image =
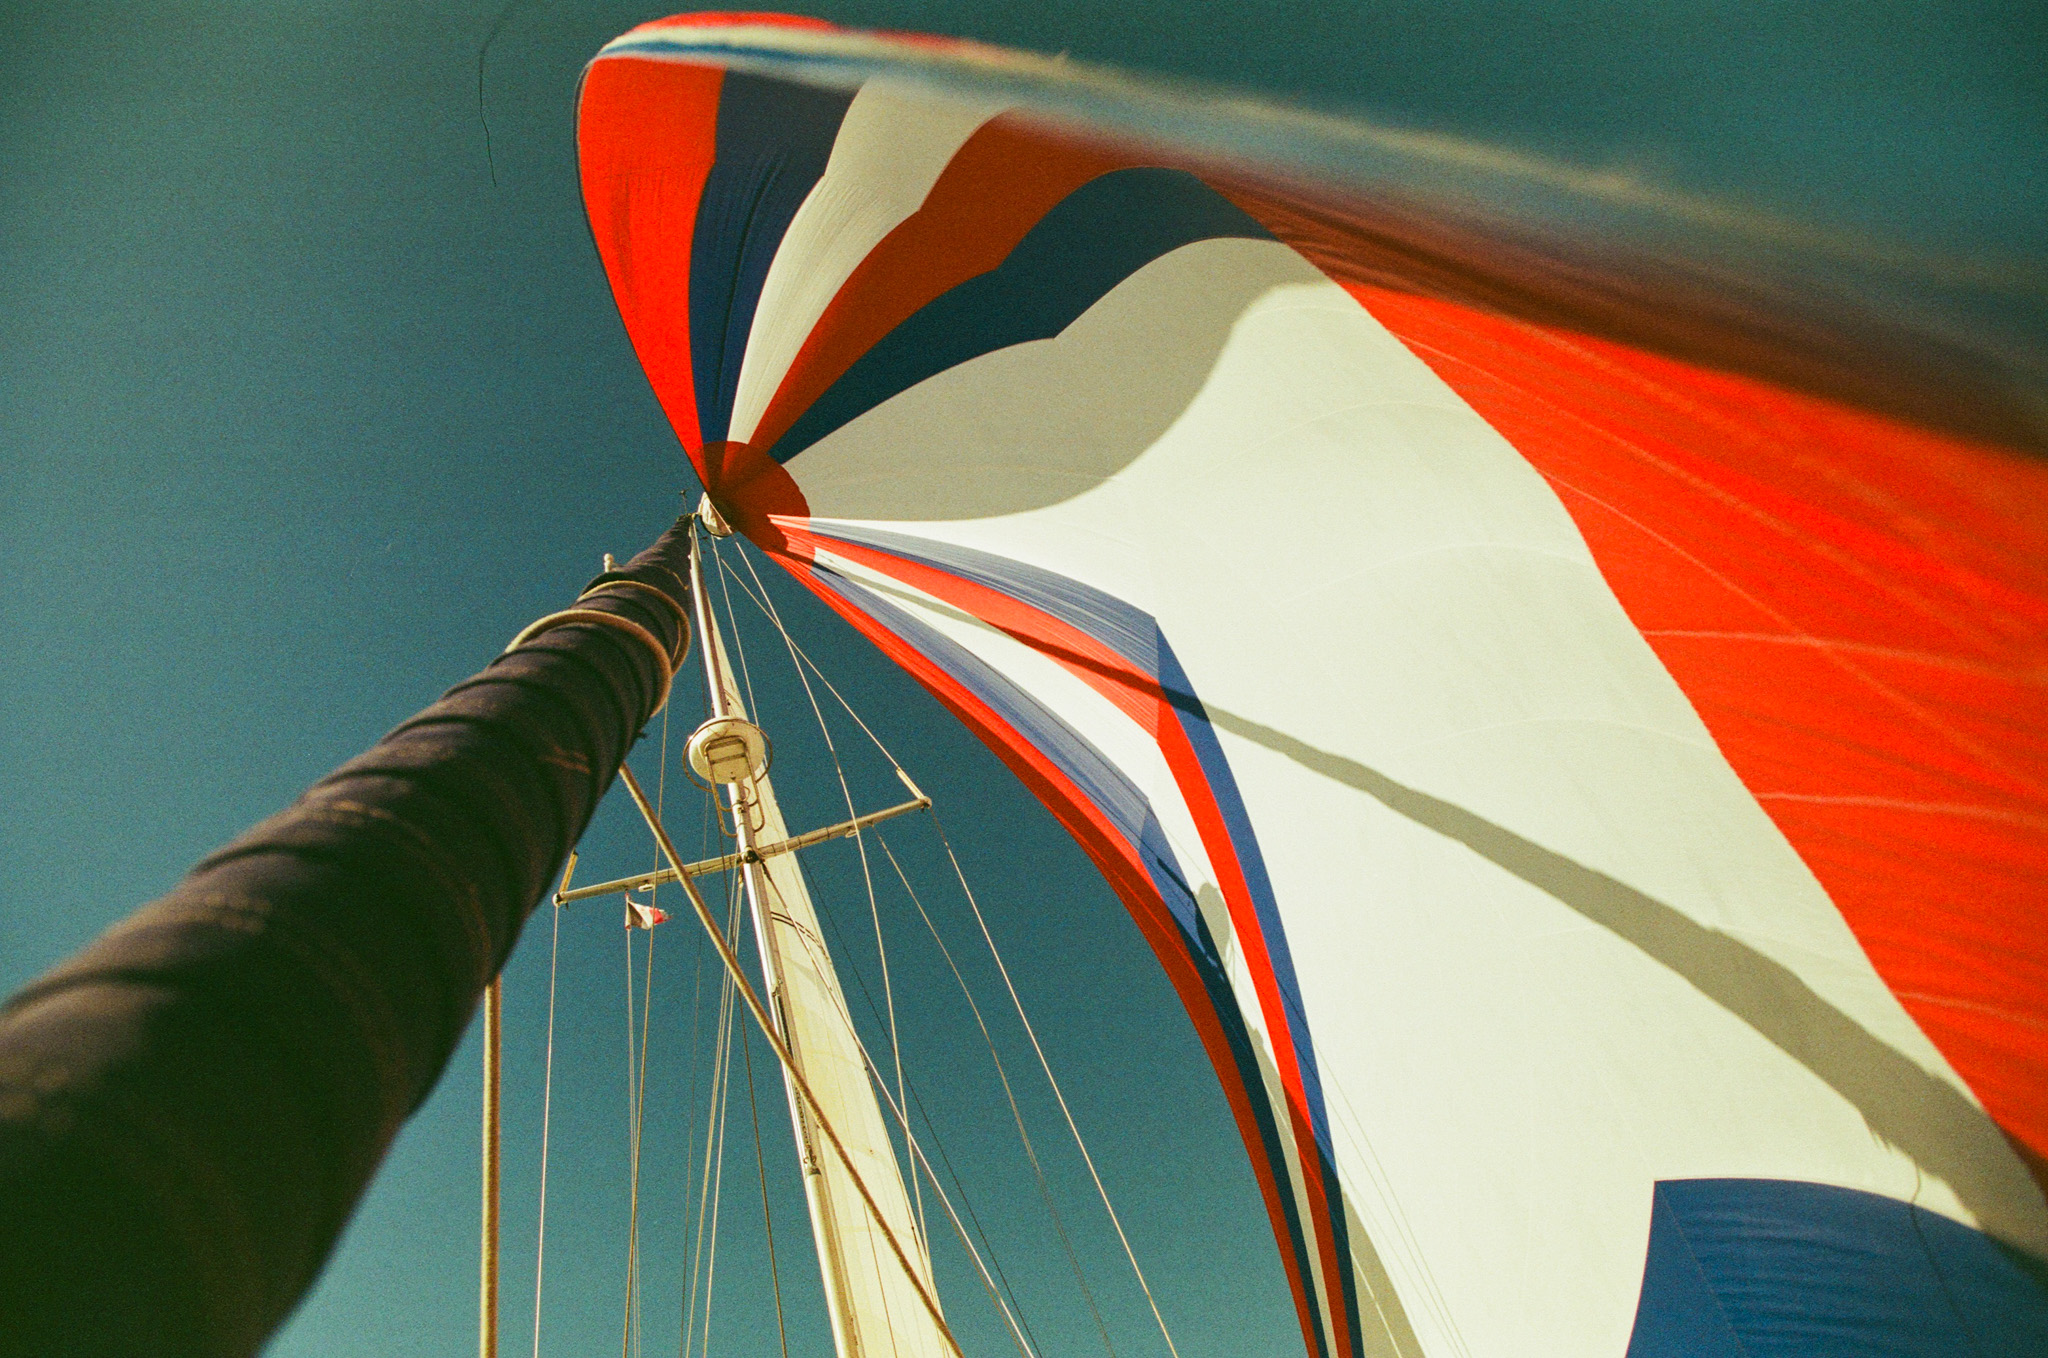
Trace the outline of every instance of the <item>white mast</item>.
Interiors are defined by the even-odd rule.
[[[951,1358],[952,1350],[917,1291],[934,1298],[928,1247],[918,1232],[897,1160],[796,855],[790,852],[754,859],[755,848],[789,839],[767,771],[766,744],[748,718],[704,584],[698,545],[693,537],[691,585],[712,716],[689,741],[690,760],[701,774],[725,786],[740,844],[744,883],[764,968],[769,1015],[902,1253],[920,1273],[914,1286],[839,1158],[821,1143],[814,1118],[785,1072],[785,1082],[838,1358]]]

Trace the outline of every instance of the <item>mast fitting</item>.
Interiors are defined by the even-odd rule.
[[[651,631],[637,623],[616,614],[585,608],[570,608],[543,617],[522,630],[505,648],[508,654],[547,631],[570,624],[594,623],[624,632],[647,646],[655,656],[661,677],[661,698],[653,710],[658,713],[666,703],[672,684],[676,659],[672,659],[667,649]]]
[[[690,768],[708,784],[738,785],[760,777],[768,770],[771,752],[765,733],[752,723],[736,716],[718,716],[706,721],[688,739],[686,754]]]
[[[712,536],[719,538],[729,537],[733,530],[727,521],[723,517],[707,492],[701,496],[696,515],[699,521]]]

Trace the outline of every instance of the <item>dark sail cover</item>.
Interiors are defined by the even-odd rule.
[[[529,628],[517,645],[272,817],[201,862],[180,884],[13,997],[0,1013],[0,1354],[249,1354],[259,1347],[309,1288],[401,1124],[431,1091],[488,985],[651,714],[688,646],[687,520],[679,520],[650,550],[594,581],[573,607]]]

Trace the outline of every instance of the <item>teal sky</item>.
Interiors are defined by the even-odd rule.
[[[627,346],[582,221],[571,153],[576,72],[603,40],[665,8],[535,1],[512,7],[488,56],[493,185],[478,116],[477,53],[499,4],[0,4],[0,854],[15,886],[0,909],[0,989],[11,990],[177,879],[188,865],[484,663],[525,622],[569,598],[608,550],[627,555],[659,532],[694,485]],[[814,7],[837,21],[955,33],[1220,82],[1649,176],[1658,182],[1940,252],[2048,259],[2048,19],[2028,3],[1400,0],[1380,4],[900,0]],[[808,647],[937,800],[1187,1358],[1298,1353],[1298,1333],[1245,1158],[1188,1023],[1136,931],[1084,859],[1000,765],[918,689],[778,575],[769,583]],[[477,1055],[473,1038],[400,1143],[319,1287],[272,1348],[280,1356],[463,1353],[475,1330]],[[625,1031],[620,929],[609,906],[564,919],[550,1199],[546,1352],[603,1353],[619,1339],[626,1197]],[[882,893],[909,1070],[1048,1354],[1103,1350],[1045,1218],[972,1023],[913,911]],[[685,1233],[682,1205],[704,1090],[689,1048],[697,944],[680,923],[660,931],[643,1190],[647,1345],[674,1346]],[[541,913],[508,969],[505,1353],[528,1351],[548,920]],[[1012,1021],[996,1032],[1118,1354],[1164,1352]],[[776,1352],[746,1108],[730,1124],[713,1342],[722,1353]],[[808,708],[770,634],[741,619],[793,824],[843,815]],[[827,1351],[778,1082],[754,1050],[793,1351]],[[986,1009],[1001,996],[928,823],[890,835]],[[880,995],[857,856],[841,844],[809,861],[849,969]],[[585,874],[649,866],[649,842],[614,796],[586,840]],[[942,1244],[941,1285],[972,1354],[1004,1351],[976,1288]],[[863,809],[898,799],[899,787],[843,722],[838,732]],[[698,841],[699,803],[672,777],[679,838]],[[674,736],[695,720],[697,700],[679,687]]]

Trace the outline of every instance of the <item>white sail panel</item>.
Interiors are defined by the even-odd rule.
[[[935,181],[964,142],[998,110],[873,81],[859,90],[848,106],[829,163],[790,223],[788,240],[800,248],[777,252],[762,285],[762,303],[755,313],[736,388],[732,436],[749,439],[770,399],[819,318],[851,274],[886,235],[920,207]]]
[[[1712,371],[1493,309],[1528,278],[1465,256],[1459,277],[1430,248],[1162,148],[1100,138],[1009,111],[980,126],[820,311],[763,416],[735,439],[725,375],[782,302],[716,271],[735,251],[712,207],[673,231],[694,253],[687,345],[634,298],[634,338],[660,392],[679,390],[673,355],[687,353],[695,405],[663,400],[723,513],[954,708],[1074,831],[1147,933],[1215,1062],[1266,1197],[1311,1354],[1733,1356],[1820,1330],[1917,1356],[1971,1342],[2019,1355],[2048,1344],[2048,1297],[2004,1249],[2048,1258],[2048,1113],[2048,965],[2031,926],[2048,857],[2048,743],[2010,720],[2048,635],[2048,576],[1981,543],[2028,529],[1954,500],[1966,480],[2022,504],[2032,472],[1785,385]],[[905,173],[886,138],[842,137],[857,76],[815,84],[823,54],[996,90],[1028,69],[993,56],[797,29],[704,29],[678,21],[628,34],[591,72],[647,98],[699,60],[748,72],[718,96],[718,154],[889,182]],[[800,275],[844,267],[801,217],[804,183],[762,207],[740,252]],[[593,219],[615,283],[659,238]],[[792,81],[783,124],[744,143],[778,71]],[[637,151],[607,146],[607,185]]]

